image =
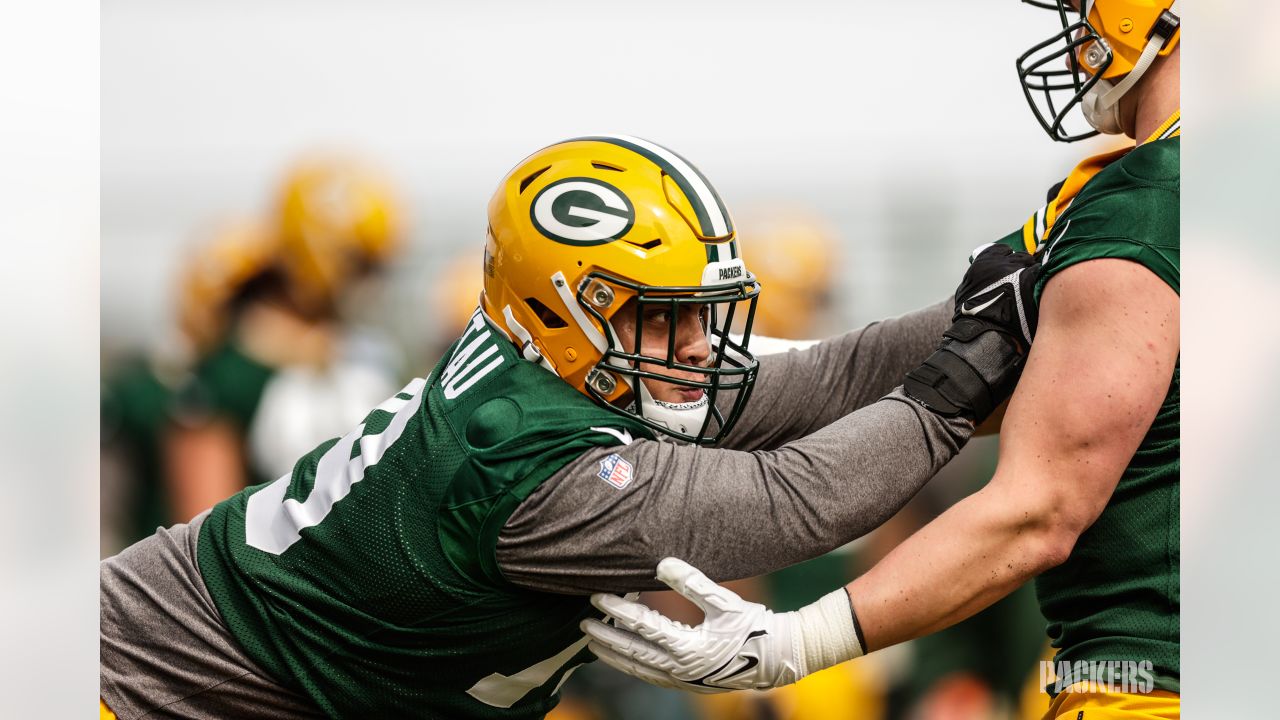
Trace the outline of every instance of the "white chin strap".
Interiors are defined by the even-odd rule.
[[[653,397],[644,383],[639,381],[639,390],[641,415],[650,421],[674,431],[692,436],[698,434],[706,420],[709,409],[708,396],[704,393],[699,400],[686,403],[670,403],[658,400]],[[659,439],[678,442],[674,436],[658,435]]]
[[[1088,123],[1095,129],[1104,134],[1123,134],[1119,113],[1119,101],[1141,78],[1159,54],[1168,39],[1154,33],[1148,41],[1132,71],[1115,83],[1099,78],[1086,94],[1081,98],[1081,108]],[[1087,18],[1095,1],[1089,0],[1084,11]],[[1178,3],[1174,2],[1168,11],[1173,12]]]

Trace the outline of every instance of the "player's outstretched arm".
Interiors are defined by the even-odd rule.
[[[593,648],[607,663],[651,682],[701,691],[772,687],[857,655],[939,630],[974,614],[1039,573],[1066,560],[1077,538],[1099,516],[1167,393],[1179,349],[1177,295],[1140,265],[1108,258],[1079,264],[1060,272],[1044,291],[1039,334],[1007,415],[999,466],[991,483],[916,533],[865,575],[813,605],[793,613],[776,614],[703,581],[666,562],[664,580],[696,601],[714,607],[702,625],[692,629],[618,598],[594,596],[597,606],[616,617],[617,628],[586,621]],[[852,606],[847,617],[830,610]]]
[[[193,517],[244,488],[246,484],[242,443],[239,433],[230,421],[222,419],[211,419],[196,425],[176,424],[168,430],[164,438],[167,488],[171,498],[170,509],[172,522],[189,522]]]
[[[541,485],[515,509],[500,532],[496,550],[498,566],[509,581],[526,588],[571,594],[656,588],[652,567],[665,556],[682,556],[719,580],[753,576],[815,557],[865,534],[892,516],[959,450],[972,432],[974,420],[983,418],[1012,389],[1035,318],[1017,311],[1029,283],[1007,281],[1034,274],[1036,266],[1031,256],[985,252],[966,274],[954,321],[931,356],[907,375],[904,387],[816,432],[774,450],[754,452],[699,448],[642,440],[585,453]],[[823,403],[822,388],[804,388],[801,399],[814,407]]]
[[[739,422],[719,447],[738,450],[773,449],[823,428],[842,417],[879,400],[902,382],[902,377],[935,349],[939,337],[950,326],[954,302],[950,299],[900,316],[881,320],[799,349],[770,352],[766,341],[755,388]],[[751,349],[759,355],[757,338],[752,337]],[[821,394],[821,402],[814,403],[815,390]]]

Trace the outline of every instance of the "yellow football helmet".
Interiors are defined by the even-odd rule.
[[[276,213],[280,246],[280,262],[290,294],[302,312],[310,314],[326,314],[333,311],[339,294],[349,282],[385,265],[399,247],[401,241],[400,212],[391,186],[381,174],[360,163],[346,157],[317,155],[303,159],[288,174],[281,188]]]
[[[1028,4],[1057,11],[1062,30],[1029,50],[1017,60],[1019,76],[1028,102],[1039,123],[1054,140],[1070,142],[1094,136],[1099,133],[1120,134],[1119,101],[1141,78],[1157,57],[1170,54],[1180,41],[1180,17],[1174,11],[1178,0],[1022,0]],[[1092,130],[1082,132],[1064,127],[1067,114],[1080,105]]]
[[[178,325],[183,336],[198,356],[208,352],[225,336],[229,325],[233,302],[247,283],[271,269],[277,260],[277,248],[274,238],[265,224],[254,221],[234,221],[217,226],[209,240],[198,245],[186,258],[180,271],[177,302]]]
[[[629,136],[596,136],[568,140],[544,148],[521,162],[501,183],[489,205],[482,310],[520,347],[525,358],[539,363],[600,404],[679,440],[713,445],[730,430],[748,399],[759,365],[747,348],[759,286],[739,255],[735,230],[723,203],[702,174],[682,157],[655,143]],[[673,322],[665,357],[642,355],[639,334],[634,348],[621,347],[610,322],[624,306],[634,306],[638,334],[644,307],[667,306],[673,318],[682,302],[710,307],[706,330],[712,354],[705,367],[677,362]],[[704,390],[701,401],[676,405],[654,399],[642,381],[645,377]],[[698,374],[703,380],[676,379],[662,373],[662,368]],[[737,390],[726,411],[717,406],[718,394]],[[736,317],[745,319],[741,340],[729,336]]]

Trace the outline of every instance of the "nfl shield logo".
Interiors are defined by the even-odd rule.
[[[614,453],[601,460],[598,477],[619,489],[625,488],[632,481],[633,467],[631,463]]]

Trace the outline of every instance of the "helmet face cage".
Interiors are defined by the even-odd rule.
[[[598,271],[588,274],[579,287],[577,298],[580,305],[606,329],[607,348],[586,382],[587,393],[608,409],[638,420],[654,430],[693,444],[712,445],[724,438],[736,423],[750,396],[758,371],[758,361],[747,349],[760,288],[753,278],[735,283],[682,287],[641,285]],[[707,395],[708,413],[696,434],[683,433],[646,417],[640,397],[640,384],[646,378],[681,386],[702,389]],[[635,307],[635,349],[619,347],[607,320],[589,297],[599,281],[634,291]],[[705,367],[679,362],[676,357],[678,314],[681,305],[705,304],[711,313],[704,326],[712,355]],[[670,311],[665,358],[642,354],[645,309],[661,305]],[[630,377],[634,400],[631,408],[620,408],[608,402],[607,397],[617,386],[611,375]],[[741,341],[735,341],[729,334],[740,305],[746,305]],[[668,376],[646,365],[702,375],[704,380]],[[718,395],[725,391],[738,391],[726,413],[717,405]]]
[[[1084,15],[1070,8],[1065,0],[1022,0],[1027,4],[1040,8],[1056,10],[1060,19],[1062,30],[1030,49],[1018,58],[1017,65],[1020,82],[1028,103],[1041,126],[1054,141],[1073,142],[1100,134],[1094,129],[1075,132],[1064,127],[1065,120],[1105,73],[1113,61],[1113,51]],[[1078,51],[1087,46],[1098,56],[1088,60],[1096,70],[1090,75],[1079,64]]]

